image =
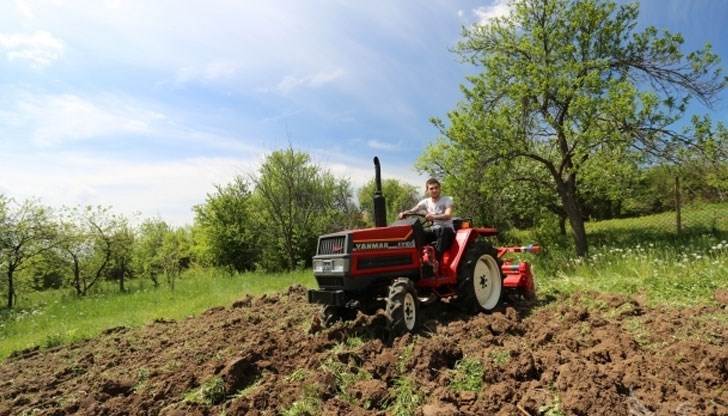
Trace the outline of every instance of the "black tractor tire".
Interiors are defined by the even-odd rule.
[[[501,302],[503,294],[503,277],[501,269],[502,262],[497,258],[497,250],[488,244],[481,242],[474,242],[465,252],[458,267],[458,304],[465,311],[472,314],[480,312],[489,312],[496,308]]]
[[[390,285],[387,299],[385,316],[386,316],[390,333],[395,336],[398,336],[408,332],[413,332],[418,328],[420,321],[420,303],[413,282],[407,278],[398,278]]]
[[[325,305],[321,307],[319,314],[319,318],[321,323],[324,327],[330,327],[335,323],[341,321],[347,321],[355,319],[357,312],[357,310],[344,307],[333,306],[329,305]]]

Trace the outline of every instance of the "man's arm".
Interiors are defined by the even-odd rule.
[[[429,214],[429,212],[426,216],[426,219],[431,221],[434,220],[450,220],[452,217],[452,205],[448,205],[446,208],[444,213],[440,214]]]
[[[398,213],[398,219],[402,219],[408,214],[412,214],[417,212],[421,210],[420,208],[420,204],[418,202],[418,204],[411,208],[411,209],[403,211]]]

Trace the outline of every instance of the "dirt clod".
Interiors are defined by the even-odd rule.
[[[538,304],[505,305],[501,310],[473,316],[460,313],[454,305],[433,305],[425,309],[422,331],[390,340],[382,315],[359,315],[353,320],[326,328],[316,323],[317,307],[307,303],[305,289],[297,286],[279,294],[258,297],[244,296],[228,308],[212,308],[200,315],[176,322],[161,319],[141,328],[111,328],[93,339],[66,346],[17,352],[0,364],[0,416],[29,414],[48,415],[269,415],[273,414],[382,415],[394,413],[420,415],[668,415],[728,415],[728,312],[723,291],[715,292],[716,305],[681,309],[648,307],[636,298],[590,293],[542,301]]]

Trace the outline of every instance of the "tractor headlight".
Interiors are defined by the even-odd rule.
[[[349,271],[349,266],[350,262],[349,258],[333,258],[329,259],[313,259],[313,269],[314,273],[344,273]]]
[[[342,258],[332,259],[332,272],[341,273],[348,271],[348,259]]]

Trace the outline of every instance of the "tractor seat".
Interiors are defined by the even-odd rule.
[[[454,230],[456,231],[460,229],[465,229],[470,228],[472,223],[472,219],[470,218],[466,218],[456,217],[452,219],[453,221]]]

